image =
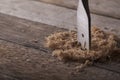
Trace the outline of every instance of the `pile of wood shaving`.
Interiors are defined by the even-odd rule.
[[[118,39],[115,35],[105,32],[100,29],[96,27],[92,27],[92,42],[91,49],[90,51],[86,51],[82,50],[80,45],[78,44],[77,39],[77,32],[75,31],[71,31],[57,32],[53,34],[52,34],[46,38],[46,42],[45,46],[52,49],[53,51],[53,56],[55,56],[59,58],[61,60],[77,60],[79,61],[92,60],[92,61],[95,60],[109,56],[117,49],[118,49],[117,45],[117,41]]]

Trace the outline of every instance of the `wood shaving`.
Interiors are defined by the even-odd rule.
[[[80,61],[93,60],[91,61],[95,60],[109,56],[117,49],[118,49],[117,44],[118,39],[115,35],[105,32],[102,30],[96,27],[92,27],[92,34],[91,32],[92,36],[91,44],[91,50],[89,51],[85,50],[87,51],[82,50],[80,44],[78,44],[77,39],[77,32],[75,31],[71,31],[57,32],[53,34],[49,35],[51,36],[46,37],[46,42],[45,46],[53,50],[53,51],[52,55],[57,57],[61,60],[76,60]]]

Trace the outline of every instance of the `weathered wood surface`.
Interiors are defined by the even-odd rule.
[[[0,40],[0,79],[3,80],[92,80],[99,80],[103,79],[104,80],[119,80],[120,78],[120,74],[118,73],[116,73],[106,70],[95,67],[90,67],[85,69],[84,71],[80,72],[75,68],[77,65],[81,65],[78,63],[63,63],[57,60],[49,54],[52,54],[50,53],[47,54],[41,51],[36,50],[31,48],[28,48],[14,44],[4,41]]]
[[[59,27],[62,28],[71,29],[75,29],[76,25],[76,10],[68,9],[66,8],[53,5],[40,2],[39,2],[32,0],[0,0],[0,12],[6,14],[10,15],[15,16],[26,19],[33,21],[34,21],[46,24]],[[116,34],[120,34],[120,29],[119,24],[120,26],[120,20],[115,19],[103,16],[92,14],[92,25],[94,25],[99,27],[109,29],[107,30],[116,32]]]
[[[118,63],[113,62],[109,64],[96,64],[93,66],[85,69],[85,71],[81,72],[77,72],[75,67],[77,66],[75,65],[81,65],[78,63],[67,63],[65,64],[59,61],[55,58],[51,56],[51,51],[45,48],[43,45],[45,39],[44,38],[50,34],[59,30],[65,30],[60,28],[75,29],[76,25],[76,11],[77,10],[72,10],[73,7],[75,9],[76,7],[77,0],[41,0],[38,1],[48,1],[49,3],[53,2],[52,3],[61,6],[58,6],[53,5],[35,1],[36,0],[0,0],[0,13],[4,13],[5,14],[0,14],[0,49],[3,45],[2,52],[0,50],[0,80],[41,80],[39,79],[46,80],[98,80],[119,80],[120,78],[120,64]],[[94,1],[96,3],[92,5],[91,10],[93,11],[92,18],[92,24],[102,28],[102,29],[113,32],[120,36],[120,20],[107,17],[98,15],[94,15],[99,14],[105,15],[117,18],[119,18],[119,13],[118,15],[119,10],[115,11],[115,10],[119,8],[118,4],[119,2],[118,0],[114,0],[114,1],[110,0],[108,1],[107,5],[106,5],[105,5],[107,0],[90,0],[91,5]],[[107,10],[103,11],[103,7],[106,7]],[[113,4],[108,6],[108,3],[112,3]],[[71,8],[72,9],[64,8],[65,7],[67,7]],[[116,8],[113,10],[112,6]],[[103,4],[100,2],[102,2],[105,1]],[[53,27],[53,26],[57,26],[58,27]],[[100,5],[104,5],[101,7]],[[10,15],[14,15],[12,16],[8,16]],[[18,16],[16,17],[12,17],[14,16]],[[19,19],[21,18],[25,18],[23,19]],[[115,7],[118,6],[117,8]],[[29,20],[24,20],[27,19]],[[32,22],[35,21],[37,22]],[[37,23],[40,22],[42,23]],[[41,24],[44,23],[46,24]]]
[[[4,14],[0,14],[0,58],[0,79],[3,80],[41,80],[39,79],[46,80],[92,80],[102,80],[100,79],[107,80],[119,80],[120,78],[120,73],[118,72],[112,71],[102,68],[92,66],[88,68],[84,69],[86,70],[82,72],[77,71],[75,67],[77,66],[75,65],[81,65],[78,63],[63,63],[55,58],[51,56],[51,51],[50,51],[47,49],[43,47],[44,39],[45,36],[47,36],[52,33],[59,30],[63,30],[64,29],[57,28],[52,26],[39,23],[30,21],[23,19],[18,18],[11,16],[6,15]],[[111,65],[110,67],[114,66],[117,71],[119,71],[120,69],[120,67],[117,65]],[[13,43],[8,43],[11,42]],[[19,44],[21,45],[16,45]],[[27,47],[23,47],[24,46],[25,46]],[[36,49],[31,49],[34,48]],[[37,43],[36,41],[37,39]]]
[[[120,0],[89,0],[90,4],[90,8],[91,12],[97,14],[107,16],[116,18],[120,19]],[[37,0],[35,1],[40,1],[49,3],[61,6],[73,9],[77,9],[78,1],[79,0]]]
[[[51,28],[51,26],[44,24],[39,23],[30,21],[26,21],[26,20],[13,17],[7,16],[9,15],[0,14],[0,37],[1,39],[16,43],[29,47],[36,48],[34,49],[39,49],[44,51],[43,44],[44,42],[43,41],[45,40],[45,36],[47,36],[51,33],[53,33],[53,31],[57,31],[59,29],[55,27],[53,28]]]

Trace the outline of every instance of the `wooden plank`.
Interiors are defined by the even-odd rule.
[[[58,31],[58,28],[54,27],[55,28],[52,28],[48,25],[35,22],[29,21],[22,19],[17,18],[15,17],[11,17],[7,15],[1,14],[0,15],[0,37],[1,39],[16,43],[20,44],[21,45],[28,46],[26,47],[31,47],[36,49],[40,49],[42,52],[42,50],[45,51],[43,47],[45,38],[46,37],[50,34],[54,32],[54,31]]]
[[[76,26],[76,24],[75,20],[73,16],[77,15],[73,13],[77,11],[75,11],[70,9],[63,8],[48,4],[43,3],[30,0],[2,0],[2,1],[0,0],[0,13],[8,14],[9,15],[16,16],[22,18],[23,18],[34,21],[43,23],[48,24],[59,27],[69,28],[73,29],[72,25],[73,26]],[[65,14],[62,13],[64,12]],[[67,16],[68,15],[70,16]]]
[[[39,1],[48,3],[60,6],[72,9],[76,9],[77,7],[78,0],[33,0],[35,1]]]
[[[62,28],[71,29],[75,29],[77,27],[76,22],[77,24],[76,17],[76,10],[68,9],[66,8],[44,3],[31,0],[0,0],[0,12],[6,14],[10,15],[15,16],[26,19],[33,21],[34,21],[46,24],[59,27]],[[120,28],[119,26],[120,24],[120,20],[114,19],[107,17],[97,15],[93,14],[91,14],[92,16],[92,25],[93,25],[103,28],[108,29],[108,31],[112,31],[119,35],[120,37],[120,30],[119,32]]]
[[[106,16],[108,16],[120,19],[120,13],[119,15],[120,11],[120,9],[119,11],[120,7],[119,3],[120,5],[120,0],[108,0],[110,1],[106,0],[89,0],[90,2],[90,8],[92,13],[98,14]],[[78,0],[37,0],[35,1],[40,1],[49,3],[61,6],[73,9],[76,9],[77,7]]]
[[[107,80],[119,80],[120,78],[120,74],[118,73],[113,72],[106,70],[95,67],[91,67],[93,66],[87,68],[81,72],[80,73],[76,67],[78,65],[80,65],[80,63],[62,63],[62,62],[57,60],[49,54],[52,54],[50,53],[46,54],[45,52],[36,50],[31,48],[27,48],[16,44],[11,43],[1,40],[0,41],[0,75],[0,79],[3,80],[41,80],[39,79],[46,80],[92,80],[102,80],[100,79]]]
[[[119,3],[120,5],[120,0],[90,0],[90,4],[91,10],[92,13],[99,14],[105,16],[112,17],[113,18],[120,19],[120,13],[119,15],[120,11],[120,7]]]

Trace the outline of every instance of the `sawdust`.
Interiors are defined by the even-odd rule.
[[[45,46],[53,50],[52,55],[57,57],[61,60],[71,60],[84,61],[88,60],[92,61],[104,58],[109,56],[114,53],[114,51],[118,50],[120,54],[120,50],[117,45],[119,40],[118,39],[115,35],[105,32],[102,30],[96,27],[93,27],[92,30],[92,42],[91,49],[90,51],[86,51],[82,50],[80,44],[78,44],[77,39],[77,32],[75,31],[71,31],[57,32],[53,34],[49,35],[51,36],[46,37],[46,42]]]

